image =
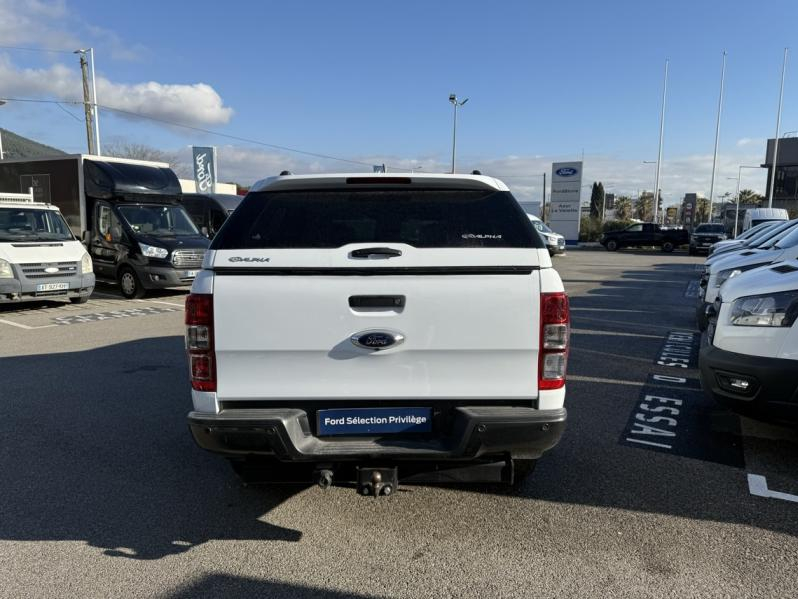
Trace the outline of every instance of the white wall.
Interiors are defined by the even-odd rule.
[[[216,193],[225,194],[236,194],[236,185],[227,183],[216,183]],[[182,193],[196,193],[196,186],[194,180],[179,179]]]

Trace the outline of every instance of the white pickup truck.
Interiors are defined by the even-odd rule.
[[[236,471],[249,481],[314,480],[325,487],[336,482],[355,482],[363,495],[388,495],[402,482],[514,482],[531,469],[540,455],[557,443],[565,427],[565,375],[569,337],[569,302],[542,240],[503,182],[479,175],[286,175],[259,181],[215,237],[186,302],[186,337],[194,409],[187,418],[198,446],[230,458]]]

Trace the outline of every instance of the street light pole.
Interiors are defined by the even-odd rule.
[[[665,64],[663,90],[661,112],[659,140],[658,159],[657,159],[653,207],[653,221],[657,223],[659,192],[660,175],[662,156],[664,130],[665,112],[668,74],[669,60],[666,59]]]
[[[709,215],[710,223],[712,220],[714,190],[719,139],[724,87],[725,78],[726,60],[727,54],[725,50],[723,53],[721,77],[720,90],[716,126],[716,130],[714,150],[710,192],[709,205]]]
[[[0,161],[4,160],[4,155],[2,141],[2,132],[0,129]],[[2,100],[0,100],[0,106],[2,106],[6,104],[6,102]]]
[[[452,162],[451,173],[454,174],[456,166],[456,143],[457,121],[457,111],[458,107],[463,106],[468,101],[468,97],[460,103],[455,94],[450,94],[449,100],[453,105],[454,110],[453,127],[452,156]]]
[[[780,131],[780,124],[782,109],[784,84],[788,52],[788,48],[784,48],[784,53],[778,109],[777,118],[776,133],[774,141],[773,164],[771,172],[770,183],[768,197],[768,207],[772,208],[775,180],[775,174],[777,166],[778,151],[778,147]]]

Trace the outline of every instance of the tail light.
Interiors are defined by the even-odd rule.
[[[538,381],[540,390],[558,389],[564,387],[565,381],[569,340],[569,304],[567,295],[563,292],[541,293],[541,318]]]
[[[209,294],[189,294],[186,299],[185,312],[186,336],[185,342],[188,355],[192,388],[198,391],[216,391],[216,372],[213,329],[213,296]]]

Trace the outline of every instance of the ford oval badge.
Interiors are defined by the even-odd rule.
[[[568,177],[575,176],[578,172],[577,168],[566,167],[558,169],[554,172],[559,176],[564,177]]]
[[[395,331],[377,330],[368,330],[353,334],[349,340],[355,345],[362,348],[378,351],[399,345],[404,341],[404,335]]]
[[[58,273],[59,272],[59,268],[55,267],[48,267],[44,269],[44,271],[45,273],[50,274]]]

